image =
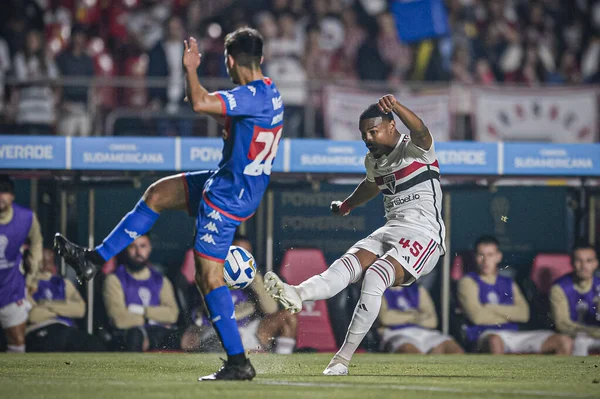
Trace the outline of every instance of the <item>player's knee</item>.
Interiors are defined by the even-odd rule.
[[[143,196],[144,201],[148,207],[157,212],[163,211],[164,205],[163,207],[164,199],[165,195],[161,187],[160,181],[158,181],[149,186],[146,190]]]
[[[487,348],[489,352],[489,353],[496,354],[503,354],[504,352],[504,343],[501,337],[497,335],[493,334],[492,334],[487,337]]]
[[[574,346],[573,340],[572,338],[566,335],[558,335],[558,346],[556,350],[556,354],[564,355],[568,355],[572,354],[573,350],[573,344]]]

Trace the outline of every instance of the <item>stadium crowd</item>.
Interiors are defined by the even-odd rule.
[[[265,72],[278,82],[286,102],[286,125],[289,136],[301,136],[303,106],[308,100],[319,109],[322,82],[343,81],[347,84],[357,84],[361,81],[378,81],[390,87],[399,87],[407,82],[453,82],[469,85],[517,84],[521,85],[598,83],[600,79],[600,4],[592,0],[445,0],[449,35],[407,43],[400,39],[398,28],[405,21],[398,21],[386,0],[263,0],[257,1],[159,0],[5,0],[0,5],[0,121],[5,130],[22,133],[74,135],[104,134],[106,114],[116,109],[157,112],[161,117],[143,134],[192,135],[197,130],[183,101],[182,38],[192,35],[199,38],[203,60],[198,72],[202,77],[227,78],[223,60],[223,37],[228,32],[242,25],[256,26],[265,38]],[[106,83],[90,84],[91,77],[105,78],[126,77],[114,86]],[[62,84],[60,79],[83,78],[79,81]],[[115,130],[128,133],[127,125]],[[225,80],[215,80],[215,90]]]
[[[0,176],[0,329],[0,350],[11,352],[86,351],[220,351],[216,333],[205,314],[203,302],[194,284],[194,266],[190,249],[180,270],[166,275],[151,264],[152,242],[148,234],[141,235],[119,255],[105,264],[102,271],[93,281],[98,293],[94,297],[94,335],[86,332],[86,304],[83,298],[84,286],[72,282],[59,274],[52,249],[43,249],[39,223],[34,212],[15,203],[14,182],[6,176]],[[473,244],[472,263],[453,269],[452,277],[457,282],[451,294],[455,304],[451,335],[441,334],[438,324],[438,309],[427,289],[419,284],[388,288],[377,321],[363,344],[367,350],[383,352],[449,354],[469,352],[508,353],[548,353],[585,356],[600,349],[600,283],[598,253],[588,244],[575,246],[570,260],[559,265],[562,272],[546,287],[515,280],[501,272],[502,255],[498,241],[493,236],[482,236]],[[302,337],[303,347],[296,348],[298,334],[302,334],[299,319],[308,324],[316,313],[308,305],[298,316],[282,309],[265,291],[262,275],[258,272],[252,284],[244,290],[232,290],[236,317],[246,351],[270,351],[281,354],[289,354],[296,350],[309,351],[319,344],[314,337]],[[352,314],[353,303],[329,301],[330,314]],[[346,326],[320,314],[312,323],[330,323],[336,337],[345,333]],[[237,234],[233,244],[253,252],[250,238]],[[344,291],[349,297],[358,283]]]

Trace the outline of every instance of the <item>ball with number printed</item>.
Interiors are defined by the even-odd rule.
[[[224,265],[224,277],[226,285],[231,289],[241,289],[245,288],[252,283],[256,273],[256,265],[255,260],[252,254],[243,248],[236,246],[230,246]]]

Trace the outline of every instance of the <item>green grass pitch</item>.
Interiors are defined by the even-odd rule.
[[[495,357],[483,355],[437,356],[356,354],[348,377],[327,377],[320,375],[332,354],[300,354],[288,356],[257,354],[250,356],[259,375],[251,382],[197,382],[197,377],[215,371],[220,364],[219,355],[162,353],[142,354],[113,353],[99,354],[55,354],[0,355],[0,398],[61,398],[107,398],[111,399],[192,398],[330,398],[461,398],[600,398],[600,357],[508,356]]]

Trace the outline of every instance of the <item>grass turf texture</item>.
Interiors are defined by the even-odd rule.
[[[320,374],[330,359],[331,354],[302,354],[287,356],[257,354],[250,357],[259,375],[251,382],[197,382],[197,377],[215,371],[220,365],[219,355],[191,354],[134,354],[118,353],[96,354],[54,354],[0,355],[0,397],[5,399],[14,398],[86,398],[110,398],[145,399],[169,397],[176,398],[207,398],[211,397],[245,399],[250,398],[365,398],[369,397],[432,398],[558,398],[563,397],[600,398],[600,357],[508,356],[495,357],[482,355],[436,356],[363,354],[356,355],[348,377],[327,377]]]

